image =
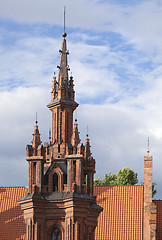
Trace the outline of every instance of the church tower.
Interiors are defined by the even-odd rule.
[[[26,224],[26,230],[27,240],[93,240],[95,227],[97,226],[97,219],[102,208],[96,204],[95,196],[93,196],[93,184],[95,169],[95,161],[91,154],[89,136],[85,140],[85,144],[81,143],[79,135],[77,119],[73,126],[73,112],[79,106],[75,100],[74,81],[72,75],[69,79],[68,73],[69,69],[67,56],[69,52],[67,49],[66,39],[67,33],[63,33],[62,47],[60,51],[60,64],[58,67],[58,79],[55,75],[52,82],[51,101],[47,106],[52,113],[52,140],[42,144],[38,127],[37,120],[34,130],[32,145],[27,145],[26,152],[26,157],[29,167],[29,173],[28,194],[18,201],[21,207],[24,212],[24,216]]]

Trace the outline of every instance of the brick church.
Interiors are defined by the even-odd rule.
[[[73,125],[73,112],[79,106],[75,100],[74,81],[72,75],[69,79],[68,73],[69,69],[67,57],[69,53],[67,49],[66,38],[67,34],[64,31],[60,55],[60,64],[58,67],[58,77],[53,76],[51,96],[51,101],[47,106],[52,113],[52,127],[51,136],[48,142],[42,144],[37,120],[34,129],[32,144],[26,146],[26,159],[28,163],[28,187],[0,187],[0,240],[95,240],[149,240],[162,239],[162,201],[158,200],[152,201],[152,157],[148,155],[144,159],[144,186],[107,186],[93,187],[95,168],[95,161],[91,154],[90,143],[88,134],[84,144],[80,141],[77,119]]]

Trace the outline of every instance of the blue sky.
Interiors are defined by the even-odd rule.
[[[0,107],[1,111],[0,126],[0,159],[2,167],[0,171],[0,185],[4,186],[15,185],[27,185],[27,163],[25,159],[25,146],[31,142],[35,118],[35,112],[38,112],[39,126],[43,143],[48,140],[48,131],[51,125],[51,115],[46,106],[50,101],[50,95],[53,72],[57,72],[57,66],[59,62],[59,50],[61,46],[63,27],[63,8],[66,3],[66,27],[68,48],[70,52],[69,63],[75,83],[76,98],[80,105],[77,111],[80,132],[83,143],[86,135],[86,126],[88,125],[92,148],[92,153],[96,160],[96,177],[103,177],[105,173],[110,172],[116,173],[120,168],[129,167],[139,174],[139,182],[143,181],[143,158],[147,150],[147,138],[150,137],[150,143],[151,153],[154,157],[153,172],[153,180],[157,182],[158,193],[155,198],[162,198],[162,176],[159,170],[162,166],[162,82],[162,32],[161,28],[162,14],[162,2],[157,0],[143,1],[117,1],[81,0],[57,1],[47,0],[46,2],[37,0],[25,2],[20,0],[7,0],[0,3]]]

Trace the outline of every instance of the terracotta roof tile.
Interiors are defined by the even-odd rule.
[[[157,240],[161,240],[162,238],[162,200],[153,200],[153,202],[156,206],[157,216]]]
[[[25,240],[26,238],[26,229],[24,220],[23,213],[21,210],[21,207],[17,204],[17,200],[23,197],[26,193],[26,188],[24,187],[3,187],[5,188],[0,188],[0,239],[3,240]]]
[[[100,215],[98,219],[98,223],[97,227],[95,231],[95,240],[142,240],[142,230],[143,208],[143,186],[95,186],[94,189],[94,194],[97,195],[97,204],[103,207],[103,211]]]
[[[143,186],[105,186],[103,187],[94,187],[94,194],[97,195],[97,203],[104,208],[103,212],[100,215],[98,221],[98,225],[95,231],[95,240],[142,240],[142,220],[143,198]],[[9,188],[0,188],[0,240],[25,240],[26,235],[25,234],[26,229],[22,211],[20,207],[16,201],[22,197],[26,194],[26,187],[11,187]],[[162,211],[161,205],[159,203],[159,211]]]

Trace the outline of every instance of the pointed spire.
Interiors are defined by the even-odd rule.
[[[51,102],[55,101],[53,100],[56,99],[57,95],[58,91],[57,93],[58,87],[58,83],[56,79],[55,72],[54,73],[52,84],[51,98]]]
[[[65,38],[67,35],[65,31],[65,22],[66,10],[66,6],[64,6],[64,33],[61,35]]]
[[[34,150],[34,155],[37,155],[37,150],[38,146],[42,143],[40,137],[39,128],[38,130],[38,126],[37,123],[38,125],[37,117],[37,113],[36,115],[36,124],[34,128],[33,140],[32,141],[32,146]]]
[[[87,133],[86,136],[88,140],[88,135],[89,137],[88,132],[88,124],[87,127]]]
[[[38,120],[37,122],[37,111],[36,113],[36,121],[35,122],[37,127]]]
[[[49,130],[49,141],[51,141],[51,127]]]
[[[66,44],[66,39],[67,33],[65,31],[65,15],[66,5],[64,8],[64,31],[62,35],[63,37],[62,44],[62,48],[63,49],[59,50],[61,56],[60,57],[60,65],[56,67],[59,69],[58,78],[58,87],[59,85],[58,94],[58,99],[63,94],[59,94],[59,91],[61,91],[62,84],[65,86],[63,86],[65,89],[65,98],[69,98],[69,83],[68,72],[70,69],[68,64],[67,55],[69,54],[69,50],[68,52]],[[60,82],[62,78],[63,80],[64,81]]]
[[[69,96],[72,101],[74,101],[75,96],[74,85],[73,81],[74,83],[74,81],[72,76],[70,76],[69,85]]]
[[[59,50],[61,56],[60,57],[60,66],[57,66],[59,69],[58,79],[59,83],[58,82],[59,86],[59,91],[62,85],[63,84],[64,84],[65,90],[65,96],[68,97],[68,71],[70,70],[68,65],[67,56],[69,54],[69,50],[68,52],[66,45],[66,41],[65,36],[62,42],[62,48],[63,49]],[[62,76],[63,80],[63,82],[61,83],[60,81]]]
[[[85,158],[88,159],[88,157],[92,156],[91,155],[90,146],[91,148],[90,143],[88,136],[88,125],[87,127],[87,132],[86,136],[87,138],[85,140]]]
[[[76,152],[76,148],[77,146],[80,142],[79,133],[78,128],[77,119],[75,119],[75,122],[73,131],[71,139],[71,143],[75,150],[75,154]]]

